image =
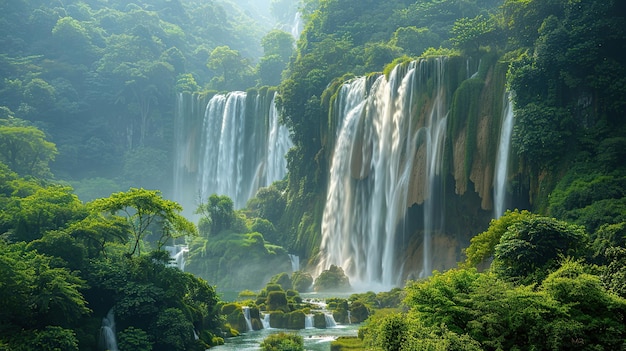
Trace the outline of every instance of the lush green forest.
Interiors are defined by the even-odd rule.
[[[367,293],[333,301],[338,321],[350,313],[365,321],[356,344],[374,350],[626,350],[626,125],[623,118],[626,107],[626,7],[619,0],[326,0],[216,1],[170,0],[148,1],[83,0],[72,1],[12,0],[0,4],[0,350],[103,350],[101,330],[115,329],[120,350],[204,350],[245,329],[240,305],[221,302],[215,287],[239,288],[242,281],[262,291],[241,293],[260,324],[259,310],[274,311],[282,327],[298,329],[309,306],[303,305],[298,291],[350,286],[338,266],[318,278],[299,271],[287,279],[273,273],[289,272],[287,253],[297,253],[313,266],[318,252],[335,126],[332,110],[340,84],[356,76],[388,75],[395,66],[443,56],[462,62],[479,62],[477,79],[464,82],[455,94],[455,111],[473,109],[462,104],[501,75],[507,90],[514,92],[515,119],[511,187],[525,209],[511,210],[475,232],[457,268],[413,281],[389,293]],[[277,90],[282,122],[289,128],[294,145],[287,155],[288,177],[260,191],[243,210],[234,209],[231,199],[216,194],[197,207],[197,225],[181,215],[183,208],[171,199],[173,125],[178,92],[207,97],[225,91],[267,87]],[[172,267],[166,247],[182,241],[189,245],[187,272]],[[296,42],[288,29],[298,10],[307,24]],[[255,266],[273,266],[262,275],[238,267],[243,259]]]

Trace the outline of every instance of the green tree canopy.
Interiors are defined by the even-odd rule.
[[[131,188],[128,192],[113,193],[109,198],[98,199],[88,204],[92,211],[108,213],[112,215],[121,214],[128,221],[131,231],[131,242],[130,255],[139,255],[141,251],[141,243],[151,231],[152,225],[157,230],[157,249],[165,244],[168,239],[189,235],[195,235],[197,231],[196,226],[178,213],[182,211],[181,205],[169,200],[163,199],[159,191]]]
[[[21,176],[47,177],[51,176],[49,164],[55,158],[57,151],[55,144],[47,141],[44,133],[38,128],[31,126],[22,126],[0,125],[0,161],[4,163]]]

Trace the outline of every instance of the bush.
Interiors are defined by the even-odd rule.
[[[289,333],[285,333],[281,332],[281,333],[269,335],[260,345],[263,351],[304,351],[304,345],[303,338],[296,334]]]

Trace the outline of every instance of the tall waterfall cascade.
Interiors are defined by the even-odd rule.
[[[481,136],[468,136],[468,127],[459,126],[451,117],[453,93],[462,83],[453,79],[460,75],[456,72],[448,72],[448,58],[440,57],[399,65],[387,76],[355,78],[343,84],[333,102],[331,119],[337,124],[336,133],[332,149],[326,201],[321,226],[321,242],[316,271],[318,275],[332,265],[342,267],[354,289],[382,290],[401,285],[407,276],[415,278],[429,276],[433,269],[440,269],[434,263],[437,259],[434,240],[439,240],[439,248],[448,221],[446,196],[455,190],[445,185],[455,181],[453,173],[460,173],[474,182],[488,183],[486,188],[492,188],[492,177],[498,177],[496,197],[501,196],[507,171],[489,172],[495,167],[486,150],[473,159],[488,165],[484,167],[468,165],[463,160],[471,143],[465,140]],[[511,121],[505,121],[501,138],[509,140]],[[494,148],[497,143],[490,140],[474,147],[479,150]],[[477,128],[489,131],[492,125],[478,117]],[[508,141],[501,147],[501,153],[508,154]],[[498,111],[497,121],[493,125],[500,126],[501,111]],[[475,74],[463,79],[478,81]],[[456,110],[455,116],[470,113]],[[484,116],[486,111],[482,108],[477,115]],[[467,190],[456,189],[459,196]],[[469,71],[464,62],[460,69]],[[481,211],[481,204],[479,199],[476,206]],[[454,264],[461,259],[451,257]],[[450,81],[458,85],[451,88]],[[412,271],[406,271],[409,263]],[[411,256],[412,262],[404,261]],[[504,159],[499,164],[507,165]],[[478,194],[478,189],[469,188]]]
[[[231,92],[226,94],[218,94],[211,97],[208,102],[199,97],[188,95],[179,96],[175,126],[174,199],[183,205],[184,209],[193,211],[199,204],[213,194],[226,195],[232,199],[236,208],[242,208],[260,187],[264,187],[286,176],[287,165],[285,155],[292,145],[287,128],[279,123],[274,93],[249,95],[245,92]]]
[[[505,99],[503,115],[503,120],[501,128],[496,165],[496,173],[494,177],[494,217],[498,218],[503,215],[506,209],[506,190],[508,171],[508,163],[510,151],[511,138],[514,122],[514,114],[511,94],[507,93],[504,98]]]

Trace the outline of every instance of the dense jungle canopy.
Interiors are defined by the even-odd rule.
[[[339,122],[336,111],[343,84],[363,75],[369,88],[381,75],[390,79],[410,70],[414,62],[432,63],[445,58],[449,74],[444,85],[450,104],[442,186],[450,213],[438,241],[456,245],[446,270],[402,275],[402,305],[385,306],[371,293],[350,298],[349,308],[367,309],[370,317],[359,334],[365,348],[377,350],[618,350],[626,348],[626,59],[626,4],[618,0],[237,0],[162,0],[146,1],[88,0],[0,0],[0,350],[103,350],[99,334],[105,317],[114,311],[120,350],[201,350],[218,345],[236,328],[226,319],[217,289],[259,289],[279,272],[291,272],[287,254],[300,256],[302,271],[294,272],[293,285],[303,290],[328,284],[311,276],[322,259],[322,225]],[[183,207],[173,199],[175,120],[181,95],[204,102],[217,94],[236,90],[276,97],[281,123],[287,127],[293,145],[287,154],[287,177],[259,190],[240,210],[222,193],[200,199],[193,218],[183,216]],[[479,172],[496,149],[488,142],[499,124],[481,124],[503,109],[502,95],[510,91],[515,112],[508,187],[512,207],[500,217],[492,220],[491,181]],[[406,238],[422,234],[410,224],[421,219],[422,194],[410,194],[403,205]],[[171,266],[166,246],[186,244],[190,266],[184,272]],[[409,267],[423,254],[405,253],[399,259]],[[294,19],[304,23],[301,36],[292,38]],[[416,96],[415,106],[429,106],[428,97]],[[409,250],[422,243],[407,240]]]

